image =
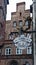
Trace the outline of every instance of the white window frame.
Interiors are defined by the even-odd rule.
[[[27,54],[32,54],[32,47],[28,47],[27,47]],[[28,48],[30,49],[29,51]]]
[[[11,48],[9,48],[5,48],[5,55],[7,55],[11,55]],[[10,54],[9,53],[9,49],[10,49]],[[7,50],[8,50],[8,51],[7,52]]]
[[[16,52],[17,56],[18,54],[22,54],[22,49],[16,48]],[[18,49],[18,50],[17,51],[17,49]],[[17,54],[17,52],[18,52],[18,53]]]
[[[1,22],[0,24],[0,29],[1,27]]]

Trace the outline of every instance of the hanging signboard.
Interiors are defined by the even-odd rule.
[[[13,42],[16,44],[14,45],[18,47],[17,48],[23,49],[27,48],[27,45],[28,47],[31,43],[32,42],[31,35],[28,34],[27,36],[23,35],[21,35],[13,40]]]

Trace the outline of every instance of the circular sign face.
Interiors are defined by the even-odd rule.
[[[14,39],[13,42],[16,44],[14,45],[21,49],[24,49],[28,47],[26,46],[29,46],[32,40],[30,36],[27,36],[27,37],[24,35],[20,35],[20,36]]]

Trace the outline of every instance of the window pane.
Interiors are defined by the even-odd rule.
[[[22,49],[16,48],[16,54],[22,54]]]
[[[7,54],[11,54],[11,49],[9,49],[9,53]]]
[[[22,27],[23,25],[23,23],[21,19],[19,22],[19,26]]]
[[[17,47],[17,55],[19,53],[19,49]]]
[[[11,48],[6,48],[5,51],[5,55],[10,55],[11,53]]]
[[[20,26],[22,26],[22,22],[20,22]]]
[[[26,21],[25,24],[25,26],[28,26],[28,21]]]
[[[32,54],[32,47],[28,47],[27,50],[27,54]]]
[[[8,49],[6,47],[5,52],[7,56],[8,53]]]

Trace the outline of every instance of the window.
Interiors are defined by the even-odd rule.
[[[16,48],[16,54],[22,54],[22,49]]]
[[[25,26],[28,26],[28,21],[25,21]]]
[[[15,20],[13,23],[14,28],[15,27],[16,27],[17,24]]]
[[[29,34],[26,34],[28,38],[30,38],[32,41],[32,34],[28,33]]]
[[[27,47],[27,54],[32,54],[32,47]]]
[[[5,55],[11,55],[11,48],[6,48],[5,51]]]
[[[13,35],[11,34],[12,35],[9,34],[8,38],[9,40],[13,40]]]
[[[27,19],[25,22],[26,30],[30,29],[30,23]]]
[[[31,23],[31,19],[27,18],[27,20],[25,21],[25,25],[26,27],[27,25],[26,30],[30,29]]]
[[[19,26],[22,27],[23,25],[23,23],[21,19],[19,22]]]
[[[11,33],[8,35],[8,38],[9,40],[13,40],[13,35],[14,37],[13,32],[9,32]]]

